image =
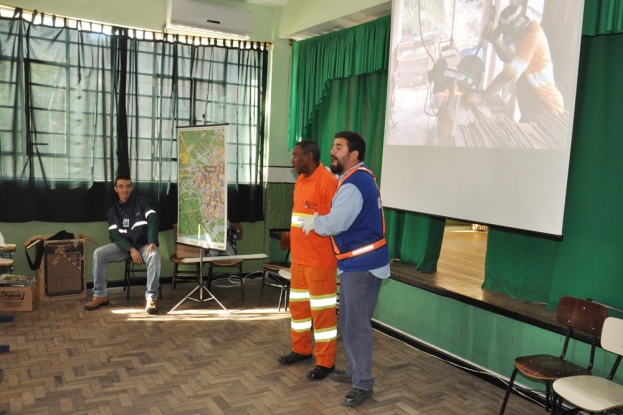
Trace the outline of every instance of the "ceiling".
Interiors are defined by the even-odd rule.
[[[290,35],[288,37],[295,40],[300,40],[336,31],[368,22],[387,15],[391,14],[391,1],[382,4],[331,20]],[[282,6],[291,0],[244,0],[250,3],[254,3],[271,6]]]
[[[306,29],[288,36],[295,40],[300,40],[336,31],[354,26],[374,20],[391,14],[391,1],[366,9],[344,16],[326,22]]]

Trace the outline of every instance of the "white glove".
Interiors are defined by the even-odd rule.
[[[313,216],[309,216],[299,219],[299,223],[298,227],[303,229],[302,230],[306,233],[304,234],[309,235],[310,232],[315,229],[315,218],[318,217],[318,213],[316,211]]]

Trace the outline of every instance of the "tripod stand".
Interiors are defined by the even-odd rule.
[[[227,309],[208,289],[203,283],[203,266],[205,249],[200,247],[199,268],[198,285],[177,304],[168,312],[174,312],[184,301],[189,300],[195,301],[200,303],[209,301],[214,300],[228,313],[230,312]],[[198,298],[191,297],[197,291],[199,291]],[[204,290],[210,296],[204,298]]]

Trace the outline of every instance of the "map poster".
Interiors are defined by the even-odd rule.
[[[178,227],[177,242],[209,249],[226,250],[227,212],[227,182],[225,173],[226,169],[226,125],[178,127]]]

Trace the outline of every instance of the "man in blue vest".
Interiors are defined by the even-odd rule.
[[[347,370],[333,372],[332,377],[335,381],[352,384],[352,389],[342,399],[342,405],[349,407],[358,406],[373,393],[374,378],[371,374],[372,366],[372,332],[371,318],[382,280],[390,276],[389,255],[384,235],[385,230],[380,193],[376,184],[376,180],[372,173],[363,163],[365,155],[365,141],[359,134],[348,131],[336,133],[331,154],[331,172],[339,174],[338,189],[333,199],[330,212],[323,216],[314,216],[302,219],[300,225],[307,234],[313,230],[319,235],[332,237],[334,249],[338,263],[338,274],[340,274],[340,289],[339,324],[348,365]]]

